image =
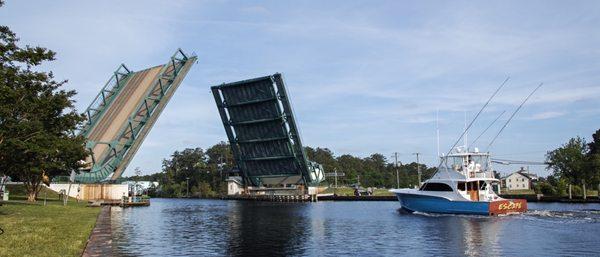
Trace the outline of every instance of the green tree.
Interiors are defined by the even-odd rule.
[[[206,154],[208,158],[207,167],[209,172],[210,178],[209,185],[211,189],[219,193],[225,193],[227,189],[224,180],[227,174],[231,172],[235,166],[233,155],[230,147],[228,143],[224,142],[220,142],[207,149]],[[203,195],[207,196],[206,191]],[[200,187],[201,190],[204,187]]]
[[[344,185],[344,184],[348,185],[356,182],[357,175],[359,175],[364,170],[363,159],[348,154],[344,154],[336,158],[336,162],[340,165],[337,171],[341,173],[345,173],[345,176],[338,178],[338,185]],[[329,179],[328,177],[329,183],[333,183],[333,178]],[[325,172],[334,172],[332,170]]]
[[[197,148],[193,149],[189,148],[180,152],[176,150],[172,155],[170,160],[163,160],[163,170],[165,173],[168,181],[165,186],[165,190],[174,194],[180,197],[186,195],[188,178],[189,180],[190,195],[194,193],[191,189],[198,186],[201,181],[208,181],[207,170],[207,158],[204,152],[201,148]],[[169,190],[168,186],[174,188],[174,190]]]
[[[85,118],[75,112],[71,98],[75,95],[75,91],[68,91],[60,89],[67,81],[58,82],[54,80],[52,72],[43,72],[39,66],[45,61],[54,61],[55,53],[45,48],[25,46],[23,48],[17,45],[18,40],[15,33],[5,26],[0,26],[0,170],[13,178],[24,182],[28,193],[28,201],[34,201],[40,189],[40,185],[44,179],[48,179],[58,175],[66,175],[80,167],[78,162],[88,156],[84,147],[85,138],[78,136],[74,136],[74,130]]]
[[[361,175],[361,182],[360,180],[362,186],[386,186],[386,180],[391,177],[392,172],[391,174],[388,170],[387,165],[387,159],[382,154],[376,153],[368,157],[363,159],[364,166],[363,164],[364,170],[360,171]]]
[[[222,141],[214,145],[206,150],[206,154],[208,158],[208,163],[217,165],[220,164],[230,167],[234,166],[234,160],[232,152],[229,144]]]
[[[316,162],[322,165],[325,172],[333,172],[334,170],[339,168],[336,160],[333,153],[330,149],[317,147],[316,149],[309,147],[305,147],[306,154],[308,159],[312,161]]]
[[[571,184],[581,185],[583,183],[589,183],[593,177],[593,171],[590,171],[588,167],[588,146],[583,138],[579,137],[569,139],[569,142],[558,148],[547,153],[546,157],[546,161],[548,165],[547,169],[552,169],[554,175],[567,181]]]
[[[587,169],[589,170],[590,175],[589,182],[593,185],[598,185],[600,182],[600,128],[592,136],[592,141],[588,145],[587,161],[588,161]]]

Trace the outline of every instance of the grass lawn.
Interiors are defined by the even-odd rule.
[[[516,195],[524,195],[535,194],[534,190],[523,189],[519,190],[510,190],[503,188],[501,190],[501,194]]]
[[[10,192],[11,203],[0,206],[0,227],[5,231],[0,236],[0,256],[80,256],[88,238],[95,224],[100,208],[87,207],[85,202],[76,203],[72,198],[67,206],[63,206],[56,193],[50,190],[47,191],[47,206],[43,206],[44,189],[40,192],[38,201],[34,205],[26,203],[26,196],[21,186],[11,186],[7,188]]]

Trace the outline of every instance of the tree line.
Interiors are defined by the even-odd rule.
[[[220,195],[226,193],[225,179],[230,172],[235,169],[235,162],[228,143],[222,142],[212,146],[205,151],[200,148],[189,148],[182,151],[176,151],[167,159],[163,160],[162,171],[154,174],[138,177],[134,176],[129,179],[159,181],[161,190],[155,189],[151,192],[156,196],[169,197],[207,197]],[[556,196],[564,196],[568,194],[568,186],[572,186],[573,195],[582,195],[583,188],[592,189],[600,183],[600,129],[592,135],[592,141],[588,143],[584,138],[578,137],[570,139],[567,143],[556,149],[548,152],[546,156],[547,169],[552,170],[552,174],[545,178],[541,178],[534,188],[537,193]],[[397,188],[396,165],[382,154],[375,153],[363,158],[347,154],[336,156],[329,148],[319,148],[305,147],[305,151],[309,160],[322,164],[326,173],[331,173],[335,171],[345,176],[338,177],[338,186],[358,185],[365,187]],[[418,170],[419,166],[422,173],[422,181],[431,177],[438,168],[412,162],[398,164],[399,188],[411,188],[418,185]],[[329,176],[320,186],[333,186],[334,178]],[[500,173],[494,172],[498,179]]]
[[[552,174],[546,178],[541,180],[536,186],[537,193],[542,193],[546,195],[555,195],[564,196],[568,194],[569,185],[571,185],[573,195],[583,195],[584,189],[588,190],[593,188],[600,189],[600,128],[592,136],[591,142],[587,142],[584,138],[578,136],[570,139],[569,141],[556,149],[548,152],[546,156],[547,169],[552,171]]]
[[[55,52],[42,47],[19,46],[17,35],[6,26],[0,26],[0,176],[10,176],[13,180],[23,182],[28,192],[28,201],[35,201],[42,183],[48,183],[53,177],[68,175],[82,167],[81,161],[91,153],[85,148],[85,138],[75,133],[85,120],[85,116],[78,113],[74,108],[75,91],[62,89],[66,81],[55,81],[52,71],[42,71],[41,64],[55,60]],[[221,142],[207,149],[193,148],[175,152],[163,162],[161,171],[154,174],[133,178],[160,182],[162,196],[213,196],[225,191],[224,177],[234,168],[234,159],[227,143]],[[401,164],[397,167],[382,154],[376,153],[364,158],[345,154],[336,157],[330,149],[306,147],[306,152],[309,159],[322,164],[326,172],[337,171],[346,175],[338,179],[338,183],[343,185],[358,184],[365,187],[396,187],[396,169],[399,170],[400,187],[412,187],[418,184],[417,167],[421,168],[424,180],[431,176],[437,169],[416,163]],[[538,185],[538,191],[554,195],[565,195],[566,185],[574,185],[574,191],[600,184],[600,129],[593,134],[591,143],[578,136],[546,155],[548,167],[554,173]],[[322,185],[332,184],[333,179],[327,179]],[[0,8],[4,2],[0,0]]]
[[[161,171],[148,175],[124,178],[130,180],[139,180],[159,181],[159,188],[152,188],[149,192],[152,196],[169,197],[211,197],[226,194],[225,178],[235,170],[235,162],[228,143],[221,142],[210,147],[206,151],[201,148],[190,148],[175,152],[167,159],[163,160]],[[304,147],[308,158],[323,165],[326,172],[331,172],[335,170],[346,175],[338,178],[338,186],[359,184],[364,187],[372,187],[389,188],[396,187],[396,169],[395,164],[389,163],[385,156],[377,153],[365,158],[358,157],[347,154],[336,157],[331,150],[324,148],[318,148]],[[399,163],[398,168],[401,187],[412,187],[418,184],[417,162],[405,164]],[[421,171],[424,179],[432,176],[436,169],[420,164]],[[321,183],[324,187],[333,184],[334,178],[329,178]]]

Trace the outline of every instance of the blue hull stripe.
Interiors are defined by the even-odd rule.
[[[451,201],[441,197],[407,194],[395,193],[403,209],[411,212],[418,211],[416,212],[434,213],[457,214],[488,215],[489,215],[489,202],[461,201]]]

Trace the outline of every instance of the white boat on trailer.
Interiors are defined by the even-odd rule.
[[[426,180],[419,189],[395,189],[389,190],[397,196],[403,210],[411,212],[455,214],[490,215],[495,215],[526,212],[528,203],[523,199],[502,199],[494,190],[494,186],[499,190],[499,180],[494,177],[489,153],[481,153],[476,148],[472,153],[461,148],[456,148],[453,153],[443,156],[438,170],[431,179]]]

